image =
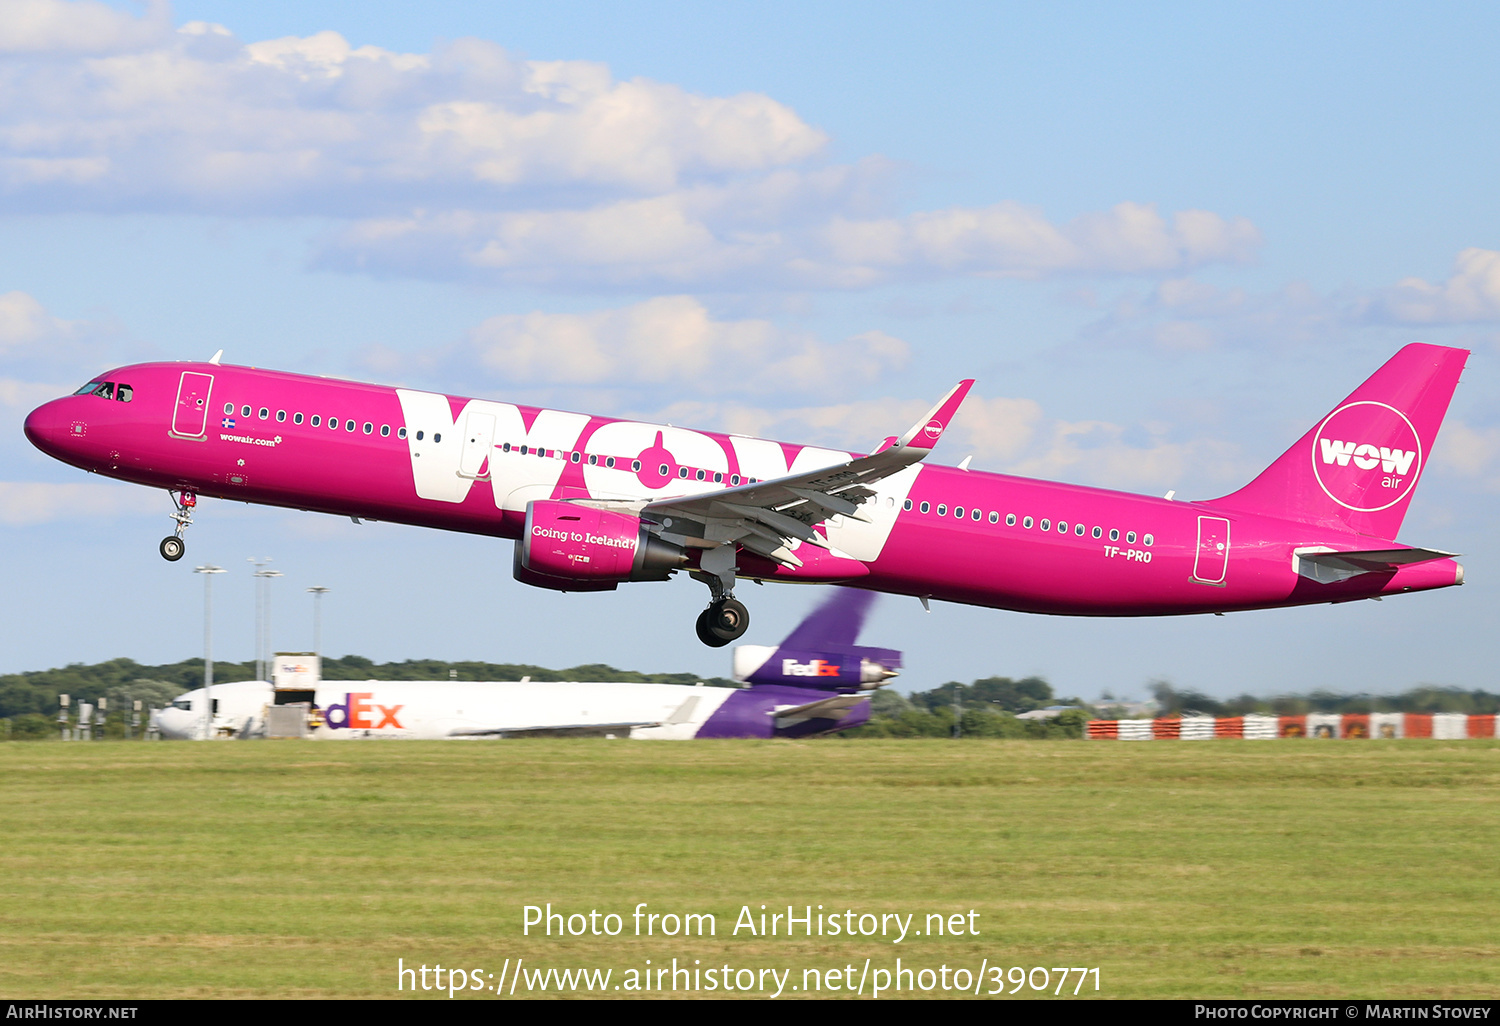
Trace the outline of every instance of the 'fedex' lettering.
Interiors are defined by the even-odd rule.
[[[386,728],[405,729],[396,716],[404,706],[396,705],[388,707],[372,703],[373,693],[346,693],[344,703],[331,704],[323,713],[324,724],[331,729],[382,729]],[[379,722],[372,722],[373,709],[379,709]]]
[[[1385,473],[1407,475],[1416,456],[1416,452],[1377,446],[1370,444],[1320,438],[1321,452],[1324,464],[1349,465],[1351,458],[1357,467],[1368,470],[1380,465]]]
[[[793,659],[782,660],[782,675],[787,676],[820,677],[838,677],[840,670],[839,665],[829,663],[821,659],[816,659],[806,663],[800,663]]]

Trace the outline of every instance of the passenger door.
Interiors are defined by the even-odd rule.
[[[1198,519],[1198,544],[1193,573],[1194,579],[1200,583],[1218,586],[1225,586],[1230,540],[1230,525],[1228,519],[1201,515]]]
[[[181,437],[203,439],[206,435],[206,426],[213,375],[185,370],[181,375],[172,424],[171,434]]]

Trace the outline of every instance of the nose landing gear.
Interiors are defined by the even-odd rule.
[[[174,562],[182,558],[185,552],[184,532],[192,523],[192,511],[197,505],[196,493],[185,489],[178,492],[169,492],[177,511],[169,516],[178,523],[174,533],[160,541],[159,550],[164,559]]]

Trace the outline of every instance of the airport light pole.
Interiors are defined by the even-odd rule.
[[[320,657],[321,653],[321,599],[330,589],[323,586],[315,586],[305,589],[314,596],[314,654]]]
[[[269,680],[271,658],[270,625],[270,597],[269,584],[270,580],[284,575],[279,571],[265,569],[272,560],[269,556],[262,562],[257,562],[253,556],[246,559],[257,569],[252,573],[256,580],[256,679]]]
[[[197,566],[194,572],[205,575],[205,613],[204,617],[205,631],[205,658],[204,681],[205,703],[204,730],[204,739],[212,739],[212,727],[213,705],[211,691],[213,679],[213,668],[211,638],[211,585],[212,575],[228,572],[221,568],[213,565]]]

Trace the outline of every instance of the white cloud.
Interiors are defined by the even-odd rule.
[[[1108,212],[1089,214],[1058,227],[1038,210],[1012,203],[885,218],[857,218],[826,209],[811,219],[785,218],[775,208],[763,220],[747,215],[745,197],[761,198],[760,183],[733,183],[575,209],[516,212],[432,211],[361,221],[326,242],[318,260],[325,266],[427,276],[548,284],[772,286],[799,288],[865,288],[892,281],[964,275],[1033,278],[1057,274],[1150,274],[1182,271],[1211,262],[1243,262],[1252,258],[1261,241],[1257,229],[1243,218],[1228,220],[1204,211],[1183,211],[1166,220],[1150,205],[1123,203]],[[797,192],[816,193],[822,183],[782,175],[782,201],[795,206]]]
[[[355,45],[334,31],[243,44],[224,27],[198,21],[164,32],[165,6],[135,17],[91,1],[9,0],[24,16],[0,33],[13,55],[0,69],[0,210],[130,210],[332,215],[353,222],[324,242],[315,259],[323,267],[372,273],[572,287],[859,288],[890,281],[958,275],[1175,274],[1207,263],[1248,261],[1260,246],[1258,231],[1247,221],[1200,210],[1161,214],[1150,204],[1124,203],[1058,225],[1037,209],[1012,202],[899,215],[887,203],[894,166],[876,157],[837,167],[818,163],[828,138],[787,106],[759,93],[711,97],[645,78],[619,82],[602,63],[520,60],[490,41],[463,38],[421,55]]]
[[[139,49],[161,41],[170,35],[170,5],[163,0],[153,0],[139,18],[96,1],[66,2],[59,0],[0,0],[0,53],[19,54],[99,54]]]
[[[1084,214],[1063,226],[1054,225],[1038,209],[1007,201],[987,208],[958,208],[878,220],[836,220],[823,231],[834,264],[871,273],[892,266],[1013,276],[1038,276],[1052,271],[1130,273],[1178,271],[1209,262],[1242,262],[1250,260],[1261,243],[1258,230],[1244,217],[1227,221],[1212,212],[1188,210],[1176,213],[1169,222],[1150,204],[1121,203],[1109,211]]]
[[[639,389],[646,386],[706,395],[751,395],[846,394],[906,365],[910,350],[904,341],[880,331],[867,331],[831,344],[808,332],[787,330],[761,319],[717,320],[699,300],[681,295],[655,298],[634,305],[579,314],[534,313],[494,316],[477,325],[459,346],[409,359],[384,350],[367,353],[366,365],[387,374],[440,368],[478,368],[493,380],[513,385],[553,385]]]
[[[118,333],[114,325],[84,320],[68,320],[54,316],[34,297],[23,291],[16,290],[0,294],[0,365],[31,377],[50,375],[65,368],[71,373],[78,373],[80,367],[92,368],[100,364]]]
[[[0,481],[0,523],[9,526],[26,526],[66,519],[92,519],[166,512],[160,493],[128,485],[92,480],[86,483],[69,484]]]
[[[943,439],[933,462],[951,465],[972,454],[974,468],[1048,480],[1153,493],[1180,486],[1186,481],[1221,483],[1227,489],[1248,480],[1251,469],[1244,466],[1236,446],[1215,439],[1173,440],[1162,425],[1140,425],[1132,428],[1101,421],[1070,422],[1047,418],[1040,404],[1027,398],[987,397],[971,394]],[[762,437],[845,448],[851,451],[871,451],[885,438],[903,430],[928,410],[931,400],[884,398],[837,404],[775,410],[736,404],[683,401],[639,416]]]
[[[1453,272],[1445,282],[1432,284],[1415,277],[1404,279],[1374,296],[1369,309],[1371,319],[1392,321],[1403,324],[1436,324],[1490,322],[1500,320],[1500,252],[1472,247],[1461,251],[1455,260]]]
[[[174,33],[151,35],[154,15],[132,21],[154,45],[101,57],[69,56],[60,29],[26,33],[42,54],[19,53],[0,74],[0,187],[13,197],[95,208],[358,212],[432,203],[450,207],[459,196],[481,208],[549,201],[570,190],[621,195],[657,195],[697,178],[760,172],[804,160],[820,151],[827,138],[785,106],[760,93],[711,98],[651,80],[615,81],[603,64],[519,61],[491,42],[461,39],[429,54],[401,54],[371,46],[353,47],[335,31],[241,45],[222,27],[195,22]],[[86,20],[109,8],[39,2],[54,23]]]
[[[1433,463],[1459,476],[1479,480],[1491,490],[1500,490],[1500,427],[1477,428],[1459,420],[1448,420],[1443,424],[1433,452]]]

